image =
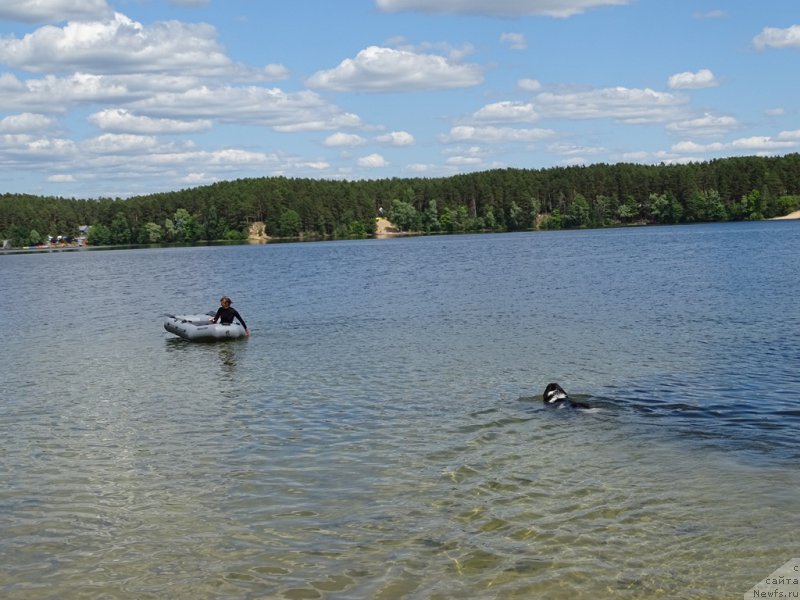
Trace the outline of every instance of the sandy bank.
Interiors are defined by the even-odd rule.
[[[402,235],[398,228],[388,220],[384,218],[376,218],[376,223],[375,236],[387,236]]]
[[[781,220],[796,219],[800,219],[800,210],[791,213],[787,215],[779,217],[776,217],[770,220]]]

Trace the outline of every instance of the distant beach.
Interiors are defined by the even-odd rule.
[[[800,210],[791,213],[787,215],[779,217],[776,217],[769,220],[783,220],[796,219],[800,219]]]
[[[379,237],[387,236],[391,236],[404,235],[397,227],[388,220],[384,218],[376,218],[376,222],[375,235]]]

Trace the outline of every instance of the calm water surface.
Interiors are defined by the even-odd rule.
[[[0,351],[0,597],[7,599],[290,598],[735,598],[799,553],[800,349],[800,221],[271,245],[0,255],[0,280],[7,332]],[[252,328],[251,339],[219,344],[189,344],[163,331],[161,314],[211,311],[226,292]],[[596,408],[586,412],[545,408],[539,394],[553,380]]]

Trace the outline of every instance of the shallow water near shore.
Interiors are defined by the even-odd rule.
[[[7,302],[9,334],[0,349],[1,366],[0,596],[7,599],[52,598],[740,598],[750,587],[800,552],[797,534],[800,403],[800,311],[796,256],[800,255],[800,221],[782,221],[631,229],[430,237],[316,243],[8,255],[0,257],[0,287]],[[163,331],[161,314],[211,311],[223,293],[231,296],[251,329],[251,339],[215,344],[190,344]],[[553,380],[595,408],[588,411],[544,407],[540,393]]]

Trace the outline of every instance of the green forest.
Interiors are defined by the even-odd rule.
[[[602,164],[542,169],[499,169],[440,178],[401,178],[349,181],[264,177],[221,182],[206,186],[127,198],[77,199],[16,194],[0,195],[0,238],[17,247],[34,245],[60,235],[67,240],[78,236],[80,226],[90,226],[89,245],[156,244],[245,239],[251,223],[262,221],[270,238],[331,239],[369,236],[375,232],[375,218],[381,211],[400,230],[425,233],[579,228],[765,219],[800,210],[800,153],[778,157],[739,157],[677,165]]]

